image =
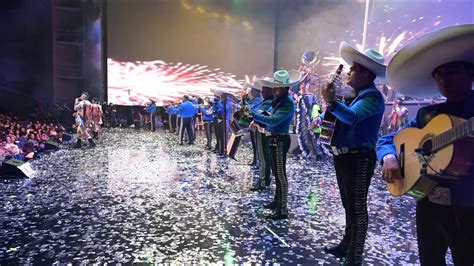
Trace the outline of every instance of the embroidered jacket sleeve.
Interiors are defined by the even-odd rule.
[[[271,116],[267,116],[262,114],[256,113],[254,114],[254,118],[257,122],[265,124],[265,125],[274,127],[285,121],[294,114],[294,106],[291,101],[286,101],[280,106],[279,106]]]
[[[334,102],[334,103],[330,110],[334,115],[338,119],[344,123],[349,125],[353,125],[367,118],[379,113],[383,112],[384,104],[382,99],[374,95],[367,95],[350,106],[346,106],[339,102]]]
[[[258,110],[265,111],[270,111],[271,109],[271,105],[272,99],[268,99],[270,100],[264,100],[260,105],[258,109],[257,107],[257,110],[255,110],[256,113]]]
[[[380,137],[377,146],[377,157],[381,164],[382,166],[383,164],[383,158],[385,155],[392,154],[396,154],[396,149],[393,143],[393,140],[395,136],[398,132],[393,132],[393,133]],[[418,122],[417,121],[417,117],[415,117],[407,123],[404,127],[400,129],[412,127],[417,127]]]

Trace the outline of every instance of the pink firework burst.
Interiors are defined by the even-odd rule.
[[[197,64],[193,65],[180,63],[168,63],[161,60],[147,61],[121,62],[108,58],[108,96],[109,102],[120,105],[144,105],[151,99],[155,100],[158,105],[162,105],[168,102],[175,102],[180,100],[183,95],[193,95],[203,97],[212,95],[212,90],[222,90],[234,94],[238,94],[242,87],[242,82],[235,79],[235,75],[222,71],[218,68],[214,69],[210,69],[205,65],[201,65]]]

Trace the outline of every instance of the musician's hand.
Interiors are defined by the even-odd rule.
[[[321,93],[323,98],[325,102],[330,103],[335,101],[335,90],[333,86],[329,86],[329,84],[326,85],[321,88]]]
[[[389,183],[393,183],[396,181],[394,180],[402,179],[401,173],[401,169],[397,159],[395,155],[391,154],[387,155],[383,158],[382,176],[385,181]]]
[[[322,118],[321,117],[317,117],[311,122],[310,129],[312,129],[316,128],[320,127],[320,126],[322,122]]]
[[[247,110],[245,111],[247,111],[246,115],[253,118],[254,113],[255,115],[256,109],[255,111],[252,107],[248,106]]]
[[[249,127],[249,129],[254,130],[256,129],[256,125],[255,121],[251,121],[253,122],[250,122]]]

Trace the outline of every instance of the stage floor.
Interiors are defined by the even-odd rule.
[[[214,153],[204,150],[204,139],[199,135],[195,146],[178,146],[177,135],[158,131],[153,133],[127,129],[114,129],[104,133],[103,139],[96,149],[64,149],[35,161],[32,166],[38,171],[34,178],[19,180],[0,180],[0,236],[0,264],[31,262],[37,264],[60,262],[85,263],[147,262],[168,263],[246,263],[250,262],[296,264],[337,264],[338,260],[322,251],[324,246],[337,243],[341,239],[344,225],[344,215],[331,162],[316,162],[298,161],[290,157],[288,166],[289,188],[289,221],[275,221],[264,219],[269,212],[261,206],[273,196],[274,184],[272,179],[272,192],[250,192],[255,173],[247,165],[251,156],[248,143],[239,150],[238,161],[217,158]],[[369,214],[369,229],[365,252],[365,263],[379,265],[418,264],[415,231],[415,201],[408,197],[394,198],[387,193],[378,171],[373,179],[368,198]]]

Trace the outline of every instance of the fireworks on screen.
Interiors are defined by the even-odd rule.
[[[241,91],[243,81],[237,80],[235,75],[231,73],[227,73],[218,68],[210,69],[207,65],[176,63],[169,63],[161,60],[125,62],[118,61],[108,58],[108,94],[109,102],[118,105],[144,105],[152,99],[159,105],[179,101],[183,95],[190,95],[202,97],[211,96],[214,90],[220,90],[229,92],[237,95]]]

